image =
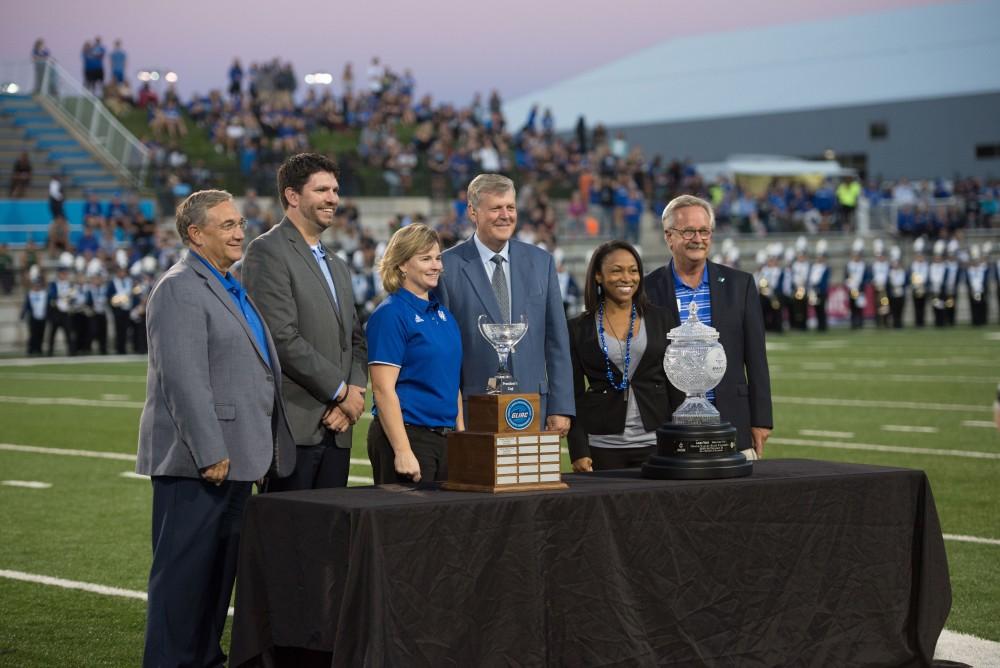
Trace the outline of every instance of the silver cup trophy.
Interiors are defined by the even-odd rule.
[[[752,473],[752,464],[735,448],[736,430],[730,423],[722,421],[718,411],[707,398],[707,393],[722,381],[727,367],[726,353],[719,341],[719,332],[698,320],[696,303],[692,300],[689,307],[687,321],[668,332],[669,344],[664,359],[664,370],[671,383],[687,395],[684,401],[673,414],[672,421],[657,429],[657,453],[650,456],[642,468],[643,477],[666,479],[705,479],[739,477]]]
[[[491,323],[488,315],[482,313],[478,319],[479,331],[495,350],[498,356],[499,364],[496,374],[487,381],[486,394],[516,394],[519,390],[517,382],[509,368],[508,360],[516,345],[524,337],[529,327],[525,316],[521,315],[517,322],[505,323]]]

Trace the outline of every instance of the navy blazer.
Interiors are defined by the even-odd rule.
[[[720,332],[720,342],[726,353],[727,367],[724,377],[715,389],[716,405],[723,419],[733,424],[738,429],[737,450],[752,448],[750,427],[773,428],[773,423],[769,371],[767,362],[762,312],[755,282],[751,274],[707,261],[713,327]],[[653,271],[646,277],[645,290],[651,302],[666,308],[670,317],[669,329],[680,325],[671,260],[668,264]]]
[[[528,320],[528,331],[512,354],[512,370],[522,392],[540,394],[543,418],[549,415],[575,416],[575,409],[567,325],[554,261],[551,254],[535,246],[511,239],[509,245],[511,288],[511,314],[515,320],[523,313]],[[464,397],[485,393],[487,381],[498,369],[497,353],[481,335],[478,326],[478,316],[485,313],[495,322],[501,322],[499,306],[474,241],[470,239],[443,252],[444,271],[436,291],[442,304],[457,318],[462,337],[463,355],[461,388]]]

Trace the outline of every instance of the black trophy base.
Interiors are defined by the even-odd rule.
[[[744,455],[735,449],[736,429],[728,421],[719,424],[707,425],[666,424],[657,430],[657,454],[651,455],[642,466],[642,476],[647,478],[693,480],[722,479],[749,476],[752,472],[753,466]]]

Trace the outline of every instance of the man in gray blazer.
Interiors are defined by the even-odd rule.
[[[488,379],[495,374],[498,362],[496,352],[480,334],[477,322],[480,314],[488,314],[493,323],[517,321],[523,314],[528,322],[528,331],[511,356],[512,371],[522,392],[539,393],[546,429],[566,435],[575,412],[575,406],[568,332],[555,264],[552,255],[541,249],[512,238],[517,222],[516,195],[513,182],[507,177],[496,174],[480,174],[468,186],[468,216],[477,229],[472,238],[443,253],[444,272],[437,290],[440,300],[456,317],[462,334],[463,358],[461,389],[464,397],[485,392]]]
[[[220,644],[235,577],[243,506],[251,494],[253,483],[268,474],[287,475],[294,468],[295,444],[284,413],[279,379],[281,371],[277,352],[257,310],[228,269],[241,257],[245,224],[226,191],[210,190],[193,193],[177,209],[177,231],[190,252],[163,275],[150,294],[147,305],[149,353],[146,398],[141,418],[136,471],[151,477],[153,492],[153,558],[149,581],[144,666],[218,666],[226,660]]]
[[[284,397],[297,448],[297,468],[289,478],[269,480],[267,491],[278,491],[347,486],[353,425],[362,414],[367,383],[367,351],[364,337],[357,319],[350,274],[347,264],[327,250],[320,241],[321,234],[332,225],[339,200],[336,164],[320,154],[298,154],[287,159],[278,170],[278,193],[286,215],[279,224],[250,243],[241,273],[275,340],[283,371]]]

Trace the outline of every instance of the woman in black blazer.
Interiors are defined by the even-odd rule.
[[[623,241],[610,241],[595,249],[588,268],[584,293],[585,312],[568,322],[577,414],[568,435],[569,450],[574,472],[640,466],[655,450],[656,428],[669,419],[673,409],[668,381],[663,368],[668,317],[664,309],[649,304],[643,291],[643,269],[641,259],[634,247]]]

